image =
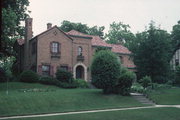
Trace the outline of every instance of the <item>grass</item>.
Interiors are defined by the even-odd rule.
[[[180,104],[180,88],[162,88],[164,89],[159,89],[152,91],[148,93],[148,97],[154,101],[155,101],[156,104],[169,105],[173,105]]]
[[[0,116],[22,115],[29,114],[49,113],[56,112],[78,111],[83,110],[101,109],[110,108],[130,107],[137,106],[143,106],[142,104],[135,100],[130,96],[112,95],[103,95],[101,91],[102,90],[94,89],[61,89],[57,87],[38,84],[32,84],[24,83],[13,82],[9,83],[9,93],[7,96],[6,91],[6,83],[0,83]]]
[[[24,118],[20,120],[179,120],[180,118],[180,109],[176,108],[150,108],[148,109],[131,110],[121,111],[106,112],[94,113],[90,113],[72,115],[54,116],[46,117],[28,118]],[[18,119],[14,119],[12,120],[16,120]]]

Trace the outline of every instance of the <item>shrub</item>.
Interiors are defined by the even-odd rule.
[[[133,83],[131,87],[131,92],[133,92],[144,93],[144,89],[142,85],[141,87],[141,84],[137,83]]]
[[[5,71],[1,66],[0,68],[0,82],[5,82],[7,80]]]
[[[59,81],[51,77],[45,76],[43,76],[39,78],[39,83],[49,85],[57,85]]]
[[[94,57],[92,63],[91,68],[92,80],[92,84],[96,87],[102,89],[103,89],[104,93],[108,94],[113,92],[112,90],[115,85],[120,73],[119,74],[120,68],[120,62],[118,60],[116,55],[110,51],[106,50],[102,50],[98,52],[97,52]]]
[[[56,79],[60,81],[61,82],[68,83],[72,83],[73,77],[72,73],[69,72],[61,69],[58,69],[56,73]]]
[[[180,66],[177,66],[176,69],[175,82],[175,84],[180,85]]]
[[[76,83],[74,82],[69,83],[65,82],[60,82],[56,85],[62,88],[77,88],[78,87]]]
[[[136,79],[136,77],[135,73],[134,73],[130,71],[126,71],[125,73],[121,74],[121,76],[119,78],[114,90],[115,93],[123,95],[129,95],[130,91],[130,89],[134,80]]]
[[[77,86],[77,87],[82,88],[88,88],[88,84],[85,80],[79,79],[74,79],[74,81]]]
[[[31,83],[38,82],[39,76],[34,72],[30,70],[26,70],[28,71],[24,71],[21,73],[19,78],[21,82],[26,82]]]
[[[151,85],[152,81],[150,77],[148,76],[147,76],[143,77],[143,78],[139,80],[140,84],[145,88],[146,88]]]

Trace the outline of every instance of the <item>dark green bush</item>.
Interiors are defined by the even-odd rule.
[[[139,82],[144,88],[148,88],[146,87],[151,86],[152,82],[151,77],[147,76],[143,77],[143,78],[139,80]]]
[[[19,78],[21,82],[25,82],[32,83],[38,82],[39,76],[34,72],[30,70],[26,70],[28,71],[24,71],[21,73]]]
[[[175,80],[175,84],[180,85],[180,66],[178,66],[176,67]]]
[[[5,82],[7,79],[5,71],[1,66],[0,68],[0,82]]]
[[[74,81],[77,86],[77,87],[82,88],[88,88],[88,84],[85,80],[79,79],[74,79]]]
[[[39,78],[39,83],[49,85],[57,85],[59,81],[51,77],[45,76],[43,76]]]
[[[108,50],[102,50],[98,52],[97,52],[94,57],[92,63],[91,68],[92,80],[92,84],[96,87],[102,89],[104,89],[103,90],[105,94],[111,93],[114,91],[112,91],[120,74],[120,62],[118,60],[116,55],[110,51]]]
[[[77,88],[78,87],[76,83],[74,82],[69,83],[65,82],[60,82],[56,85],[59,87],[64,88]]]
[[[73,81],[73,77],[72,73],[61,69],[58,69],[56,73],[56,79],[60,81],[60,82],[67,83],[72,83]]]
[[[114,93],[124,95],[129,95],[130,91],[130,89],[134,80],[136,79],[136,77],[135,73],[134,73],[130,71],[126,71],[125,73],[121,74],[121,75],[118,80],[114,90]]]

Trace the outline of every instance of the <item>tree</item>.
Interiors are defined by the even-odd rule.
[[[29,5],[29,1],[27,0],[3,0],[2,13],[2,24],[1,22],[2,28],[1,40],[2,38],[1,48],[2,52],[3,50],[4,56],[12,56],[14,54],[13,50],[13,46],[15,41],[17,37],[21,37],[24,36],[24,27],[22,26],[20,26],[20,22],[25,20],[25,18],[29,15],[25,12],[27,12],[27,6]]]
[[[102,51],[97,52],[94,57],[92,63],[91,67],[92,83],[95,87],[102,89],[105,94],[113,93],[113,87],[115,86],[120,74],[120,62],[118,60],[116,55],[110,51],[108,50],[100,50]]]
[[[83,33],[91,35],[97,35],[101,37],[105,36],[104,35],[104,32],[102,31],[106,28],[103,26],[99,27],[97,26],[89,27],[85,24],[80,23],[76,23],[65,20],[61,23],[60,29],[66,32],[69,32],[71,30],[76,30]]]
[[[180,45],[180,21],[179,19],[178,24],[174,25],[173,28],[171,36],[172,38],[172,43],[175,51]]]
[[[130,26],[122,23],[123,22],[115,23],[117,22],[112,22],[114,23],[110,24],[110,28],[108,32],[105,36],[105,39],[106,37],[108,43],[114,44],[118,44],[119,43],[124,45],[129,48],[129,47],[131,43],[135,38],[134,34],[129,30]]]
[[[140,78],[147,75],[148,76],[150,76],[152,80],[152,82],[163,83],[167,81],[167,79],[169,72],[169,68],[170,55],[172,51],[171,45],[170,42],[170,35],[165,31],[155,27],[153,22],[151,22],[148,30],[143,33],[143,36],[140,36],[144,39],[140,42],[139,47],[134,54],[134,61],[137,66],[137,68]]]

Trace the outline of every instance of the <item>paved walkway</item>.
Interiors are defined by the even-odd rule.
[[[180,110],[180,105],[154,105],[154,106],[138,107],[124,108],[108,109],[97,110],[83,111],[72,112],[60,113],[52,113],[46,114],[30,115],[18,116],[4,117],[0,117],[0,120],[12,119],[23,118],[27,118],[42,117],[54,116],[69,115],[75,114],[90,113],[105,112],[116,111],[131,110],[141,109],[152,108],[157,108],[168,107],[172,107],[179,108]]]

